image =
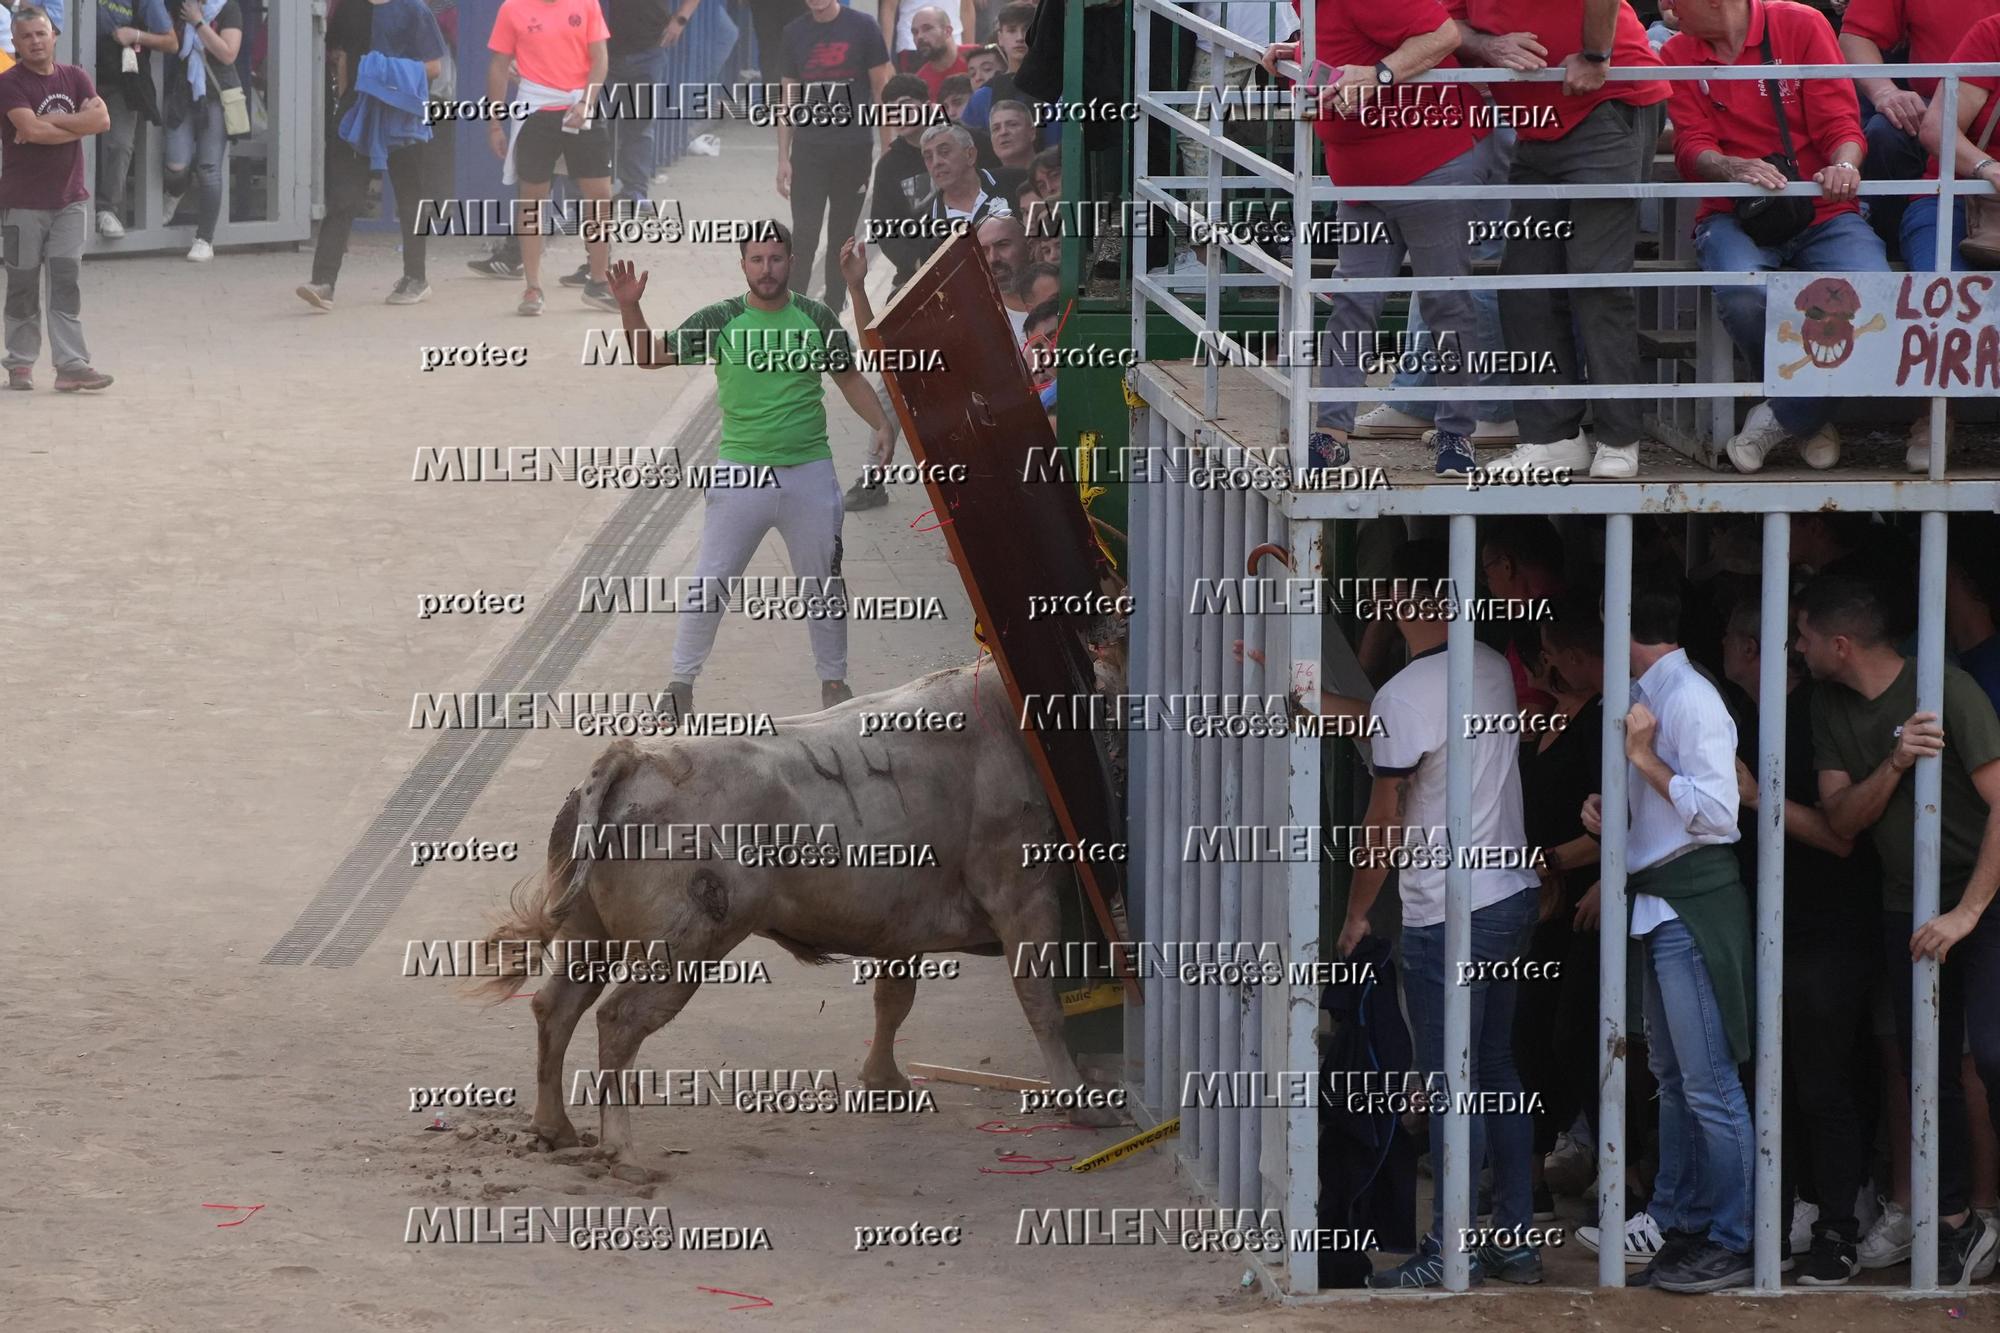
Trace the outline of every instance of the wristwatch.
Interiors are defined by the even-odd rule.
[[[1396,80],[1395,74],[1385,61],[1378,61],[1375,66],[1376,80],[1378,86],[1388,87],[1394,84]]]
[[[1583,50],[1578,53],[1586,61],[1597,64],[1608,64],[1611,59],[1611,53]]]

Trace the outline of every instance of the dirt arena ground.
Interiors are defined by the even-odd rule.
[[[1021,1208],[1186,1204],[1166,1150],[1088,1175],[1017,1172],[1113,1142],[1107,1131],[982,1132],[1026,1122],[1003,1094],[934,1083],[935,1115],[746,1115],[722,1106],[639,1111],[640,1178],[528,1151],[523,1111],[447,1111],[443,1133],[408,1109],[411,1088],[472,1083],[532,1091],[533,1026],[525,999],[482,1008],[444,979],[402,976],[406,942],[481,935],[521,868],[453,863],[427,869],[346,962],[264,963],[436,740],[408,725],[413,693],[481,689],[524,617],[415,615],[423,593],[524,592],[530,615],[587,544],[604,540],[625,496],[566,484],[413,483],[418,447],[684,443],[713,383],[703,372],[587,369],[577,363],[582,331],[606,318],[558,295],[537,323],[512,317],[513,287],[465,273],[466,244],[439,245],[428,305],[383,307],[396,257],[378,240],[353,255],[336,315],[313,315],[291,297],[305,254],[224,255],[206,269],[162,259],[89,265],[85,316],[97,363],[120,381],[99,399],[12,394],[1,404],[0,671],[10,698],[0,757],[4,1076],[0,1089],[0,1328],[24,1330],[1044,1327],[1235,1329],[1792,1329],[1838,1333],[1996,1325],[1993,1301],[1894,1302],[1853,1294],[1782,1302],[1531,1292],[1284,1310],[1241,1286],[1241,1262],[1158,1247],[1035,1248],[1014,1243]],[[710,987],[643,1052],[650,1068],[830,1069],[851,1082],[872,1026],[868,995],[845,968],[806,969],[760,942],[773,984]],[[870,690],[972,657],[965,598],[914,491],[846,523],[847,572],[855,591],[941,597],[947,620],[856,628],[853,683]],[[592,1255],[558,1244],[406,1244],[411,1208],[523,1204],[670,1207],[675,1224],[766,1228],[770,1251]],[[962,980],[921,987],[900,1057],[1037,1075],[1038,1061],[1000,960],[967,960]],[[522,736],[461,815],[456,836],[519,841],[528,861],[602,741],[554,729]],[[705,706],[801,711],[817,704],[800,628],[730,620],[703,682]],[[561,689],[657,690],[666,682],[671,622],[622,615],[592,641]],[[768,207],[769,149],[747,141],[678,169],[671,187],[749,214]],[[732,246],[653,257],[652,319],[662,324],[738,287]],[[530,347],[526,370],[420,371],[417,347],[484,341]],[[856,1253],[857,1225],[961,1226],[959,1246]],[[648,572],[680,573],[700,528],[690,511],[661,540]],[[835,406],[835,452],[844,476],[858,467],[864,434]],[[593,1062],[595,1027],[586,1020],[569,1052],[571,1069]],[[774,544],[752,572],[783,570]]]

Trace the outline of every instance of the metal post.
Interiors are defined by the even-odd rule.
[[[1287,356],[1289,382],[1288,423],[1292,466],[1296,472],[1307,468],[1313,407],[1308,398],[1313,357],[1299,355],[1302,346],[1316,346],[1309,340],[1317,315],[1310,285],[1312,278],[1312,247],[1308,225],[1312,218],[1313,148],[1317,140],[1304,116],[1294,118],[1292,211],[1293,237],[1289,302],[1281,309],[1280,344]],[[1308,78],[1316,60],[1316,12],[1318,0],[1301,0],[1300,62],[1302,70]],[[1295,89],[1294,97],[1309,97],[1315,94]]]
[[[1150,732],[1140,729],[1127,733],[1128,775],[1125,810],[1130,861],[1126,898],[1130,939],[1150,942],[1154,913],[1151,906],[1158,861],[1150,797],[1154,787]],[[1148,694],[1155,623],[1163,617],[1153,598],[1152,577],[1157,568],[1150,558],[1155,526],[1149,503],[1154,487],[1134,482],[1128,492],[1128,538],[1125,574],[1134,613],[1128,618],[1130,651],[1127,691]],[[1148,995],[1141,1004],[1126,1003],[1122,1012],[1124,1068],[1122,1082],[1157,1115],[1157,1102],[1147,1085],[1147,1071],[1151,1066],[1151,1021],[1155,1006]],[[1134,422],[1134,437],[1151,439],[1158,414],[1146,409]],[[1139,981],[1143,994],[1147,979]]]
[[[1316,1227],[1318,1190],[1318,1099],[1308,1097],[1306,1105],[1284,1108],[1285,1186],[1283,1208],[1287,1226]],[[1318,964],[1320,953],[1319,865],[1315,859],[1300,859],[1287,864],[1283,906],[1286,934],[1298,963]],[[1321,821],[1321,742],[1316,736],[1296,734],[1288,739],[1287,824],[1317,828]],[[1285,1033],[1282,1070],[1317,1071],[1318,989],[1309,982],[1286,982],[1282,1011]],[[1297,614],[1286,617],[1290,636],[1290,686],[1308,713],[1319,714],[1322,614]],[[1318,580],[1323,570],[1323,524],[1313,520],[1288,522],[1287,535],[1294,577]],[[1317,1256],[1311,1250],[1287,1250],[1291,1292],[1302,1295],[1318,1290]]]
[[[1450,517],[1450,579],[1454,604],[1448,624],[1447,775],[1447,828],[1451,858],[1446,869],[1443,1066],[1453,1103],[1444,1121],[1443,1162],[1434,1164],[1435,1187],[1443,1192],[1441,1245],[1446,1289],[1459,1292],[1469,1288],[1469,1251],[1462,1242],[1473,1221],[1472,1199],[1478,1166],[1470,1160],[1470,1118],[1461,1101],[1471,1093],[1471,992],[1461,981],[1463,965],[1471,962],[1471,865],[1465,861],[1471,821],[1473,744],[1466,725],[1474,704],[1475,632],[1465,604],[1476,595],[1477,563],[1476,518],[1463,514]]]
[[[1213,735],[1193,741],[1200,822],[1233,823],[1222,809],[1223,755],[1225,741]],[[1226,491],[1190,489],[1202,514],[1198,570],[1207,577],[1226,577],[1224,549]],[[1221,863],[1210,858],[1196,868],[1196,930],[1182,937],[1181,944],[1220,941]],[[1190,616],[1190,629],[1199,647],[1201,704],[1189,709],[1190,715],[1213,708],[1223,691],[1225,644],[1212,625],[1196,627]],[[1222,990],[1212,984],[1190,987],[1197,1006],[1197,1046],[1201,1070],[1226,1071],[1229,1067],[1220,1060],[1218,1012]],[[1195,1111],[1198,1179],[1212,1188],[1220,1181],[1216,1140],[1218,1110],[1212,1103]]]
[[[1242,807],[1251,822],[1273,827],[1282,823],[1283,811],[1269,808],[1282,799],[1283,786],[1266,781],[1273,762],[1282,757],[1284,746],[1267,742],[1246,749]],[[1223,1201],[1230,1206],[1255,1209],[1263,1204],[1259,1156],[1262,1141],[1260,1111],[1252,1108],[1238,1112],[1238,1194]],[[1241,937],[1262,941],[1275,938],[1267,926],[1264,886],[1271,870],[1263,863],[1253,862],[1242,868]],[[1239,1067],[1250,1071],[1263,1068],[1262,986],[1244,987],[1236,1019],[1239,1031]],[[1248,498],[1243,551],[1282,538],[1278,512],[1257,492]],[[1280,661],[1280,636],[1273,632],[1274,618],[1267,613],[1244,617],[1244,639],[1264,655],[1266,663]],[[1284,679],[1269,665],[1245,679],[1259,680],[1265,693],[1284,693]]]
[[[1224,981],[1209,995],[1203,1025],[1215,1024],[1217,1069],[1232,1071],[1244,1068],[1240,1059],[1239,995],[1245,983]],[[1216,743],[1221,752],[1221,822],[1230,827],[1245,823],[1242,798],[1246,756],[1270,741],[1231,736]],[[1242,1113],[1234,1108],[1221,1111],[1214,1131],[1215,1199],[1225,1206],[1234,1206],[1241,1187],[1236,1177]],[[1242,577],[1246,511],[1252,505],[1262,505],[1239,488],[1224,493],[1221,556],[1212,573],[1222,580]],[[1203,935],[1203,940],[1234,943],[1244,939],[1242,912],[1242,864],[1234,860],[1221,866],[1214,933]],[[1220,632],[1212,635],[1220,661],[1223,693],[1239,698],[1252,693],[1247,687],[1249,664],[1235,662],[1227,646],[1243,636],[1243,616],[1226,612],[1221,618]]]
[[[1932,1290],[1938,1286],[1937,1252],[1940,1162],[1937,1117],[1940,1058],[1960,1059],[1960,1051],[1941,1052],[1939,1033],[1939,965],[1931,958],[1915,962],[1912,971],[1913,1019],[1911,1087],[1911,1216],[1912,1220],[1911,1289]],[[1917,677],[1918,711],[1942,715],[1947,517],[1942,511],[1922,514]],[[1913,923],[1923,923],[1938,914],[1939,899],[1941,759],[1923,757],[1914,768],[1915,827],[1914,836]],[[1942,456],[1942,436],[1933,434],[1933,468]]]
[[[1205,536],[1203,499],[1206,493],[1184,482],[1179,493],[1184,516],[1179,554],[1182,571],[1182,596],[1187,598],[1200,571]],[[1179,824],[1183,829],[1207,822],[1209,816],[1201,804],[1195,748],[1184,719],[1169,722],[1175,729],[1182,773]],[[1208,1071],[1203,1063],[1200,1039],[1199,987],[1183,984],[1178,987],[1180,1068],[1184,1071]],[[1176,942],[1199,940],[1201,866],[1185,862],[1179,867],[1182,886],[1178,919],[1170,923]],[[1182,647],[1173,694],[1180,696],[1200,689],[1200,639],[1185,616],[1181,618]],[[1184,1110],[1179,1141],[1183,1160],[1193,1166],[1206,1146],[1201,1136],[1202,1121],[1197,1109]],[[1183,441],[1191,457],[1198,436]]]
[[[1131,165],[1134,187],[1128,205],[1127,221],[1149,218],[1152,206],[1138,197],[1137,184],[1149,178],[1148,151],[1152,118],[1142,96],[1153,91],[1150,44],[1154,14],[1150,8],[1137,4],[1137,27],[1133,49],[1132,87],[1139,110],[1131,138]],[[1146,241],[1151,226],[1124,226],[1128,281],[1133,299],[1129,340],[1137,362],[1145,362],[1147,352],[1146,331],[1149,302],[1138,284],[1130,279],[1146,271]]]
[[[1145,627],[1146,653],[1136,692],[1144,696],[1164,694],[1168,646],[1186,603],[1176,601],[1167,562],[1170,485],[1157,476],[1157,462],[1163,455],[1168,429],[1162,414],[1149,410],[1144,414],[1145,439],[1149,448],[1143,480],[1129,483],[1143,517],[1144,597],[1134,603]],[[1172,829],[1165,793],[1171,771],[1165,737],[1155,730],[1143,729],[1147,784],[1142,793],[1146,821],[1140,834],[1148,846],[1141,883],[1145,907],[1140,919],[1142,939],[1158,945],[1163,939],[1171,916],[1166,895],[1182,851]],[[1165,1101],[1179,1092],[1166,1078],[1162,1018],[1168,1006],[1157,978],[1144,978],[1145,1104],[1158,1116],[1169,1119],[1175,1112]]]
[[[1946,274],[1953,272],[1955,253],[1955,206],[1957,197],[1949,192],[1956,173],[1947,166],[1954,163],[1958,130],[1956,115],[1960,88],[1959,77],[1951,74],[1940,81],[1942,119],[1938,152],[1938,201],[1936,249],[1934,271]],[[1931,480],[1941,480],[1944,475],[1947,447],[1946,432],[1948,399],[1941,395],[1930,400],[1930,452],[1927,471]]]
[[[1157,940],[1170,940],[1180,929],[1182,896],[1188,868],[1185,859],[1186,823],[1181,791],[1186,770],[1183,732],[1171,728],[1159,731],[1162,783],[1161,808],[1164,849]],[[1184,435],[1169,423],[1164,429],[1167,469],[1149,484],[1163,489],[1164,547],[1160,566],[1170,609],[1188,605],[1188,589],[1181,560],[1186,549],[1186,482],[1176,462],[1184,456]],[[1185,1073],[1180,1041],[1181,981],[1171,971],[1159,979],[1163,1108],[1180,1115]],[[1187,617],[1178,613],[1167,616],[1156,679],[1160,696],[1183,691],[1186,679],[1183,651]]]
[[[1603,821],[1600,848],[1600,1117],[1598,1150],[1599,1286],[1624,1287],[1623,1232],[1625,1227],[1627,999],[1627,941],[1626,852],[1628,821],[1627,782],[1623,719],[1630,706],[1630,631],[1633,522],[1629,515],[1607,515],[1605,540],[1602,792]]]
[[[1758,845],[1756,992],[1757,1047],[1754,1116],[1758,1144],[1754,1200],[1754,1270],[1757,1290],[1780,1291],[1780,1244],[1790,1222],[1783,1214],[1781,1179],[1784,817],[1789,627],[1789,514],[1769,513],[1764,523],[1760,641],[1759,714],[1760,791],[1756,832]]]
[[[1226,123],[1221,89],[1225,84],[1227,50],[1204,36],[1199,49],[1207,53],[1210,85],[1215,94],[1212,99],[1210,130],[1218,141],[1226,136]],[[1212,243],[1206,246],[1204,316],[1209,327],[1218,331],[1222,328],[1220,279],[1227,251],[1223,245]],[[1227,214],[1222,189],[1224,155],[1209,144],[1207,154],[1205,213],[1199,220],[1210,225],[1212,238],[1217,220]],[[1219,415],[1221,357],[1210,357],[1204,373],[1204,414],[1211,418]],[[1227,26],[1226,11],[1220,20]],[[1189,242],[1193,244],[1192,223]]]

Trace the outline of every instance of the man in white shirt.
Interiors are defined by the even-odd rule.
[[[1659,1166],[1649,1207],[1627,1229],[1658,1227],[1664,1238],[1650,1263],[1627,1283],[1678,1292],[1708,1292],[1744,1284],[1752,1274],[1749,1231],[1753,1152],[1751,1119],[1737,1067],[1750,1058],[1751,913],[1731,844],[1737,840],[1736,727],[1718,691],[1678,646],[1681,598],[1675,584],[1634,587],[1631,620],[1632,707],[1626,717],[1625,746],[1628,762],[1630,935],[1645,942],[1644,1008],[1650,1067],[1659,1082]],[[1592,795],[1581,812],[1587,831],[1602,833],[1602,797]],[[1590,1248],[1603,1241],[1586,1227],[1579,1237]]]
[[[1537,912],[1537,872],[1518,861],[1509,868],[1475,863],[1471,878],[1473,978],[1448,978],[1445,958],[1446,752],[1450,729],[1471,722],[1449,716],[1447,699],[1448,559],[1443,543],[1421,539],[1400,549],[1392,566],[1399,632],[1408,644],[1410,662],[1382,687],[1371,704],[1329,696],[1330,711],[1370,714],[1374,775],[1363,843],[1349,854],[1354,869],[1339,953],[1347,958],[1369,931],[1368,916],[1393,862],[1400,875],[1403,980],[1418,1067],[1437,1087],[1442,1069],[1446,986],[1465,983],[1471,991],[1473,1092],[1501,1094],[1509,1109],[1472,1117],[1470,1157],[1474,1177],[1484,1156],[1493,1167],[1493,1226],[1524,1230],[1532,1224],[1530,1172],[1532,1129],[1511,1045],[1518,981],[1487,978],[1480,964],[1510,965],[1526,955]],[[1471,741],[1473,772],[1467,854],[1508,849],[1526,855],[1516,736],[1481,726]],[[1416,1290],[1442,1283],[1442,1191],[1433,1203],[1431,1229],[1414,1257],[1370,1277],[1371,1287]],[[1507,659],[1484,645],[1474,646],[1474,713],[1512,717],[1518,709]],[[1482,1246],[1474,1251],[1474,1273],[1514,1282],[1540,1281],[1540,1259],[1532,1246]],[[1433,1162],[1443,1162],[1443,1115],[1429,1116]],[[1480,1211],[1468,1197],[1468,1218]]]

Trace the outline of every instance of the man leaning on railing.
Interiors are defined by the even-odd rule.
[[[1564,80],[1489,84],[1497,103],[1515,109],[1518,140],[1509,182],[1516,185],[1633,184],[1647,180],[1669,87],[1662,81],[1608,81],[1610,68],[1659,64],[1637,15],[1621,0],[1446,0],[1465,38],[1458,54],[1463,61],[1525,72],[1560,66]],[[1526,383],[1582,384],[1586,346],[1591,381],[1627,385],[1642,383],[1635,294],[1630,287],[1576,286],[1566,289],[1506,290],[1500,300],[1507,349],[1540,363]],[[1596,274],[1632,272],[1639,226],[1639,203],[1631,199],[1521,200],[1514,204],[1501,268],[1504,274]],[[1515,403],[1521,446],[1497,466],[1521,470],[1588,467],[1593,477],[1635,478],[1643,422],[1638,398],[1599,399],[1592,410],[1593,432],[1585,433],[1585,401],[1523,397]]]
[[[1810,179],[1821,187],[1821,198],[1703,199],[1693,231],[1697,258],[1707,272],[1768,272],[1783,269],[1838,273],[1887,271],[1889,264],[1882,242],[1864,218],[1857,198],[1866,146],[1853,85],[1844,79],[1675,81],[1669,110],[1676,129],[1675,166],[1684,180],[1747,184],[1779,192],[1794,180]],[[1838,64],[1839,50],[1831,25],[1818,11],[1790,0],[1677,0],[1681,32],[1660,49],[1668,65]],[[1798,440],[1803,461],[1815,469],[1832,468],[1841,455],[1832,399],[1779,396],[1756,405],[1725,451],[1738,472],[1757,472],[1771,451],[1788,440]],[[1762,367],[1767,293],[1762,286],[1725,286],[1713,290],[1719,317],[1752,369]]]

